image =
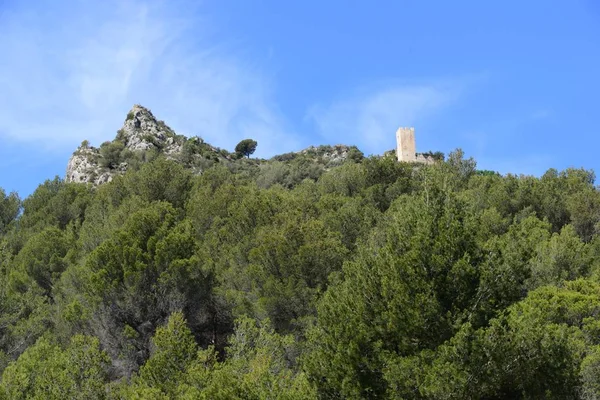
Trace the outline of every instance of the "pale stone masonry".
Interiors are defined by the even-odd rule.
[[[398,161],[409,162],[416,162],[416,149],[414,132],[414,128],[410,127],[401,127],[396,131],[397,149],[397,157]]]
[[[415,132],[413,127],[400,127],[396,133],[397,146],[396,151],[397,160],[401,162],[414,162],[428,164],[433,164],[434,162],[433,158],[425,155],[416,153]]]

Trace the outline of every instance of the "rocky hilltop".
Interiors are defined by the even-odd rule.
[[[69,182],[91,183],[96,185],[111,181],[115,175],[124,173],[133,164],[137,164],[151,160],[161,154],[168,158],[186,164],[186,166],[199,168],[204,164],[209,164],[220,159],[231,159],[231,155],[227,152],[211,146],[198,137],[188,138],[182,135],[178,135],[161,120],[157,120],[150,110],[140,105],[134,105],[126,118],[122,128],[118,130],[116,138],[111,142],[105,142],[99,148],[91,146],[86,139],[75,151],[67,164],[66,179]]]
[[[69,160],[66,173],[66,181],[97,185],[111,181],[116,175],[123,174],[130,168],[135,168],[161,155],[182,164],[196,173],[200,173],[216,163],[224,163],[231,166],[235,163],[251,163],[256,166],[280,162],[299,162],[299,160],[309,160],[324,169],[343,163],[347,158],[356,159],[362,158],[362,153],[354,146],[337,145],[333,146],[312,146],[299,152],[288,153],[276,156],[269,160],[255,159],[250,160],[242,159],[237,155],[210,145],[197,136],[189,138],[178,134],[161,120],[157,120],[150,110],[140,105],[134,105],[127,115],[122,128],[118,130],[114,140],[105,142],[99,147],[91,146],[86,139],[75,151]]]

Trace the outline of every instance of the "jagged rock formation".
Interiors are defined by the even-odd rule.
[[[176,140],[177,136],[173,130],[162,121],[157,121],[151,111],[139,105],[135,105],[128,114],[125,122],[122,128],[118,133],[117,140],[122,140],[127,148],[132,151],[144,151],[156,148],[163,148],[166,154],[176,154],[182,152],[182,140]]]
[[[182,135],[178,135],[162,121],[156,119],[150,110],[140,105],[134,105],[128,114],[122,128],[118,132],[114,141],[103,143],[99,148],[91,146],[86,140],[76,150],[68,162],[65,181],[72,182],[90,183],[96,185],[111,181],[115,175],[124,173],[130,166],[131,162],[143,162],[157,154],[162,154],[167,158],[181,162],[191,168],[199,168],[203,161],[205,166],[220,159],[231,159],[229,153],[204,143],[201,138],[197,137],[188,138]]]
[[[70,158],[67,166],[66,179],[67,182],[91,183],[96,185],[112,181],[113,173],[102,170],[98,164],[98,159],[100,158],[99,149],[88,145],[86,140],[76,150]]]

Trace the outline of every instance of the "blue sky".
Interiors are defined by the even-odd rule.
[[[259,142],[256,155],[265,157],[318,144],[357,144],[366,154],[379,154],[395,146],[395,130],[400,126],[415,126],[418,151],[450,151],[459,147],[477,160],[480,169],[539,175],[549,168],[582,167],[598,171],[600,67],[600,3],[595,0],[496,1],[304,0],[104,1],[0,0],[0,187],[28,196],[43,180],[63,175],[71,152],[86,138],[94,145],[113,139],[134,102],[146,106],[181,134],[201,136],[210,143],[231,150],[239,140],[250,136]]]

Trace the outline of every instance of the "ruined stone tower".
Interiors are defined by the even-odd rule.
[[[398,161],[409,162],[417,162],[416,152],[415,137],[414,128],[410,127],[401,127],[396,131],[397,146],[396,153]]]

